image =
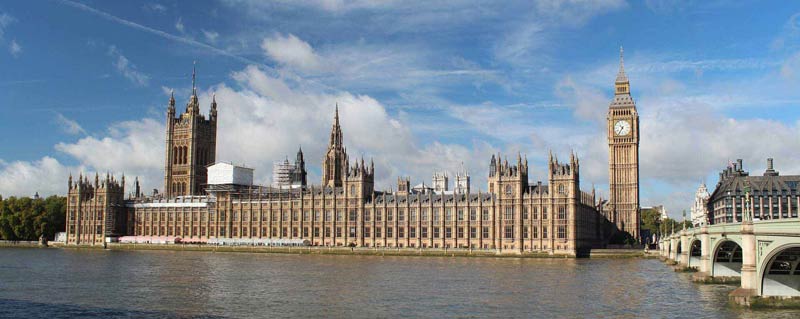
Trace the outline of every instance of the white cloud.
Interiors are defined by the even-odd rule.
[[[264,51],[266,55],[276,62],[298,68],[302,70],[311,71],[316,70],[321,67],[320,59],[313,50],[309,43],[302,40],[291,34],[284,36],[280,34],[275,34],[274,36],[263,40],[261,47]]]
[[[16,39],[14,39],[10,42],[9,47],[9,52],[13,55],[11,56],[18,57],[22,52],[22,47],[17,43]]]
[[[525,23],[519,28],[504,35],[501,40],[496,43],[495,48],[495,52],[496,58],[505,61],[514,62],[525,59],[530,56],[543,45],[547,43],[547,37],[544,28],[541,23],[530,21]]]
[[[77,172],[83,169],[79,167],[68,167],[63,165],[53,158],[46,156],[38,160],[29,162],[25,161],[17,161],[8,163],[0,160],[0,195],[5,197],[12,196],[32,196],[37,192],[42,196],[46,196],[56,194],[65,194],[67,190],[67,182],[70,171]]]
[[[602,123],[605,119],[607,109],[602,106],[610,104],[610,99],[606,96],[598,89],[589,86],[576,83],[571,76],[567,76],[556,84],[556,95],[570,105],[573,109],[576,116],[582,119],[592,121],[596,123]]]
[[[206,30],[201,30],[203,34],[207,41],[212,43],[216,42],[219,36],[219,33],[214,31]]]
[[[185,31],[185,27],[182,21],[182,17],[179,17],[175,24],[175,28],[181,33],[184,33]]]
[[[800,155],[800,123],[787,124],[772,120],[760,119],[734,119],[714,110],[712,106],[690,98],[682,100],[655,98],[641,101],[648,107],[641,110],[641,149],[642,177],[678,184],[690,181],[700,181],[711,173],[723,169],[728,161],[743,158],[749,167],[764,167],[766,157],[774,157],[777,163],[785,163],[783,167],[788,172],[800,173],[800,164],[788,161]],[[752,170],[757,174],[761,171]]]
[[[66,153],[77,159],[83,164],[99,171],[120,171],[146,173],[161,168],[163,164],[164,136],[164,124],[152,119],[145,119],[138,121],[127,121],[113,124],[109,129],[107,136],[101,137],[87,136],[73,143],[59,143],[55,146],[56,150]]]
[[[742,99],[750,99],[750,96],[728,96],[734,101],[693,94],[684,90],[686,84],[670,78],[649,79],[653,87],[636,96],[640,120],[640,184],[642,188],[642,205],[653,205],[666,204],[671,214],[677,214],[693,200],[694,190],[700,182],[706,182],[713,188],[715,180],[714,174],[724,168],[728,162],[740,158],[744,160],[746,169],[757,175],[763,172],[766,157],[773,157],[781,170],[793,174],[800,172],[800,165],[789,160],[800,156],[800,122],[789,123],[759,118],[735,119],[724,114],[719,104],[730,104]],[[610,88],[604,91],[591,84],[575,81],[576,78],[597,81],[596,77],[584,75],[575,77],[567,76],[556,85],[556,93],[578,118],[589,120],[596,124],[584,133],[584,139],[572,139],[578,149],[584,150],[581,159],[581,171],[583,179],[603,184],[607,184],[607,151],[605,113],[611,98],[603,92],[611,92]],[[639,87],[638,82],[634,82],[634,87]]]
[[[7,26],[16,21],[16,18],[4,12],[0,12],[0,44],[4,39],[5,35]],[[19,56],[22,52],[22,48],[16,40],[17,39],[12,39],[8,44],[8,49],[10,54],[15,58]]]
[[[63,131],[69,134],[73,135],[82,134],[86,134],[86,131],[74,120],[70,119],[66,117],[60,113],[56,113],[56,121],[61,127]]]
[[[195,40],[190,38],[175,35],[137,23],[133,22],[94,8],[78,2],[67,0],[62,0],[62,3],[67,5],[103,18],[115,23],[141,31],[155,35],[174,42],[180,43],[207,50],[220,55],[229,57],[244,63],[262,65],[262,64],[242,56],[233,54],[228,51]],[[183,26],[180,17],[179,19],[180,25]]]
[[[142,86],[146,86],[149,81],[149,76],[139,71],[135,65],[131,63],[129,59],[123,55],[121,51],[113,45],[109,47],[108,54],[110,56],[115,60],[112,63],[119,73],[132,82],[137,85]]]
[[[147,11],[149,11],[161,14],[165,13],[168,9],[167,7],[161,4],[157,3],[150,3],[149,4],[145,4],[142,8]]]
[[[4,12],[0,14],[0,39],[1,41],[4,37],[5,33],[5,28],[12,23],[16,21],[16,19],[12,16]]]
[[[560,29],[580,27],[596,16],[624,8],[628,4],[623,0],[605,0],[601,1],[581,0],[545,0],[543,1],[536,1],[532,8],[527,8],[519,11],[528,14],[523,14],[523,19],[509,21],[509,27],[501,32],[498,40],[494,45],[494,55],[497,60],[514,65],[519,68],[530,69],[535,69],[539,72],[546,71],[551,60],[550,56],[554,33]]]
[[[270,183],[272,162],[294,154],[301,144],[311,173],[309,179],[311,183],[318,184],[321,162],[328,140],[334,107],[338,102],[346,146],[352,162],[363,155],[367,161],[374,156],[377,173],[377,188],[382,189],[395,187],[396,177],[411,175],[414,182],[428,181],[433,171],[443,169],[454,172],[463,160],[473,175],[473,184],[477,189],[485,183],[485,168],[491,155],[498,151],[485,141],[474,140],[471,146],[433,142],[419,145],[406,123],[389,115],[381,103],[369,96],[340,91],[326,93],[303,87],[292,86],[282,79],[271,76],[252,65],[232,75],[240,90],[221,84],[199,94],[203,113],[207,113],[211,92],[215,93],[219,104],[218,161],[232,161],[256,168],[256,180],[261,183]],[[56,145],[55,149],[77,159],[81,165],[99,171],[125,172],[127,176],[141,175],[144,189],[161,188],[163,176],[164,126],[160,120],[146,118],[142,120],[114,123],[104,136],[87,136],[75,142],[64,142]]]

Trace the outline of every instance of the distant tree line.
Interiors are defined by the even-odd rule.
[[[682,230],[685,224],[686,229],[691,227],[691,221],[680,222],[671,218],[661,219],[661,215],[660,211],[653,209],[641,209],[641,227],[642,231],[649,231],[650,234],[658,234],[667,235],[671,233],[673,229],[676,231]]]
[[[54,195],[46,198],[10,197],[5,199],[0,196],[0,239],[5,240],[26,240],[31,241],[38,240],[41,235],[52,240],[57,232],[63,232],[65,228],[66,197]]]

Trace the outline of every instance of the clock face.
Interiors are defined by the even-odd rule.
[[[629,134],[631,130],[631,126],[629,122],[624,120],[619,120],[621,121],[617,121],[614,125],[614,133],[618,136],[625,136]]]

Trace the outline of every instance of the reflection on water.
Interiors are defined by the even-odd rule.
[[[692,284],[686,274],[676,274],[657,260],[621,259],[545,259],[323,256],[194,252],[140,251],[135,252],[62,249],[0,249],[0,317],[127,317],[131,318],[154,317],[366,317],[563,317],[798,318],[800,311],[745,311],[727,306],[727,293],[733,288],[728,286]]]

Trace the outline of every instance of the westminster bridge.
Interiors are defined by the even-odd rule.
[[[694,268],[699,272],[695,277],[721,280],[739,277],[742,286],[731,293],[731,298],[741,304],[749,304],[750,297],[800,297],[800,218],[747,221],[737,223],[706,225],[682,230],[662,238],[659,242],[660,256],[674,262],[680,267]]]

